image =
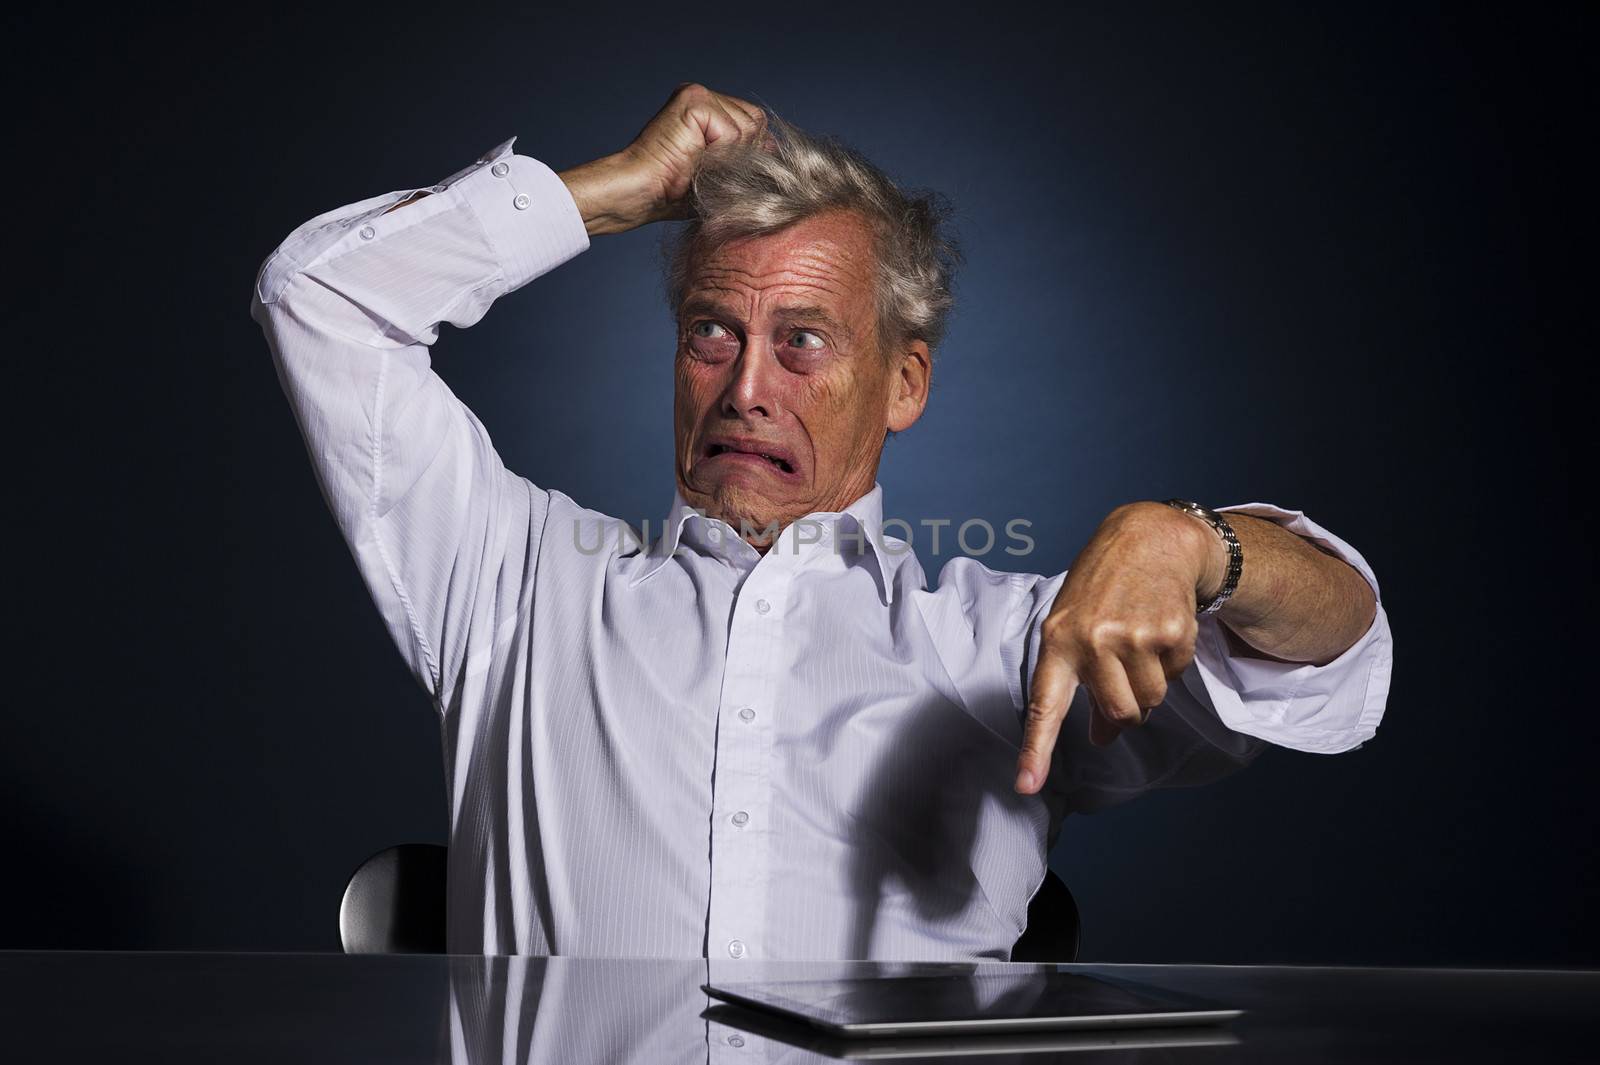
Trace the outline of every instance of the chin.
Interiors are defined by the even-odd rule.
[[[691,503],[703,506],[709,516],[720,518],[738,531],[742,520],[755,530],[762,529],[775,520],[784,521],[785,508],[758,488],[735,481],[719,483],[700,495],[700,500],[690,499]]]

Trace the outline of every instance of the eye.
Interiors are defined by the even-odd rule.
[[[816,333],[799,329],[790,335],[791,342],[801,338],[808,338],[801,341],[797,346],[809,350],[820,350],[826,346],[824,340]]]
[[[705,339],[720,339],[727,335],[727,330],[717,322],[704,320],[694,324],[690,330],[691,334],[697,337]]]

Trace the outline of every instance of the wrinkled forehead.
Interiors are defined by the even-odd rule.
[[[734,239],[713,247],[697,249],[690,257],[683,292],[685,307],[715,301],[745,312],[758,312],[771,305],[799,300],[829,308],[852,318],[873,314],[875,247],[866,221],[852,211],[832,211],[809,217],[774,233]]]

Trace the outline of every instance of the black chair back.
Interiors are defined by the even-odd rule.
[[[1047,870],[1043,883],[1029,904],[1026,928],[1013,949],[1011,960],[1019,962],[1063,963],[1076,961],[1081,941],[1081,918],[1075,899],[1063,880],[1052,871]]]
[[[434,844],[404,844],[382,850],[362,863],[350,878],[344,893],[339,915],[340,935],[344,953],[445,953],[447,847]]]

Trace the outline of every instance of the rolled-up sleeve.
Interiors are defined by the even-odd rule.
[[[1090,743],[1088,723],[1093,713],[1085,686],[1079,686],[1059,737],[1050,772],[1050,787],[1062,797],[1067,811],[1089,812],[1119,803],[1155,788],[1192,786],[1220,779],[1249,763],[1270,745],[1330,755],[1355,748],[1374,735],[1385,708],[1392,662],[1392,642],[1381,598],[1369,630],[1340,657],[1324,665],[1286,663],[1234,654],[1216,617],[1200,618],[1194,659],[1179,680],[1168,685],[1166,699],[1143,727],[1125,730],[1116,742],[1104,747]],[[1019,742],[1032,675],[1038,664],[1044,623],[1067,577],[1065,571],[1053,576],[1013,575],[997,654],[1017,717]],[[1376,577],[1364,558],[1348,544],[1300,513],[1261,502],[1219,508],[1266,518],[1330,551],[1356,568],[1379,595]]]
[[[1205,695],[1223,723],[1235,731],[1284,747],[1315,753],[1337,753],[1355,748],[1374,736],[1385,710],[1392,667],[1392,639],[1376,576],[1364,558],[1353,547],[1300,512],[1262,503],[1247,503],[1217,509],[1267,519],[1321,547],[1355,568],[1372,587],[1377,603],[1374,619],[1365,633],[1339,657],[1323,665],[1282,662],[1233,654],[1221,624],[1214,615],[1201,619],[1193,668],[1185,672],[1184,682],[1196,696]]]

